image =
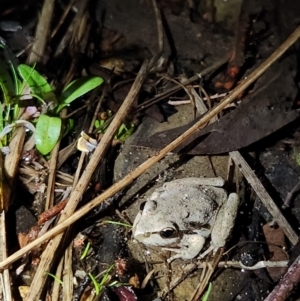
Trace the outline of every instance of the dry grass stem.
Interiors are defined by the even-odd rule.
[[[61,296],[61,283],[58,281],[54,281],[53,284],[51,295],[51,301],[59,301]],[[62,275],[63,269],[64,258],[62,257],[59,262],[56,269],[56,274],[54,275],[58,278],[56,279],[62,279]]]
[[[47,191],[45,207],[44,211],[54,206],[54,196],[55,182],[57,171],[57,163],[59,154],[60,144],[62,136],[62,134],[59,139],[51,153],[51,156],[49,162],[49,170],[47,187]],[[66,114],[66,109],[63,109],[60,115],[61,115],[62,119]]]
[[[64,259],[63,278],[63,300],[69,300],[71,295],[72,297],[73,295],[73,279],[72,260],[72,243],[70,243],[64,254]]]
[[[212,262],[207,262],[208,270],[205,274],[204,278],[199,284],[190,300],[192,301],[196,301],[199,300],[200,296],[202,296],[213,273],[218,265],[223,253],[223,250],[219,250],[219,252],[214,257]]]
[[[68,47],[69,51],[73,58],[69,69],[66,73],[62,82],[66,85],[73,79],[79,61],[80,53],[84,51],[87,42],[87,38],[89,35],[90,25],[87,25],[89,15],[88,10],[88,0],[77,1],[78,12],[73,20],[74,30],[70,34],[70,42],[68,39]]]
[[[48,34],[50,29],[50,25],[52,18],[53,11],[55,2],[54,0],[45,0],[43,6],[42,10],[37,27],[36,28],[35,39],[29,54],[27,62],[29,65],[34,63],[41,62],[44,57],[44,54],[46,47],[48,39]]]
[[[59,140],[54,148],[51,153],[51,156],[49,162],[49,170],[47,188],[46,199],[44,211],[54,206],[54,194],[55,182],[57,167],[57,160],[59,152],[60,142],[60,138]]]
[[[169,100],[168,103],[169,104],[173,106],[177,106],[186,104],[190,104],[191,103],[190,100]],[[218,93],[214,95],[209,96],[209,97],[210,100],[220,98],[222,98],[228,94],[227,91],[226,93],[218,94]],[[202,98],[203,101],[207,101],[209,99],[206,97]],[[195,85],[194,88],[196,88]]]
[[[6,237],[7,239],[6,230],[6,223],[5,216],[6,214],[4,210],[0,213],[0,260],[5,260],[7,257],[7,243]],[[1,274],[1,278],[3,282],[2,291],[2,293],[0,290],[0,300],[1,298],[1,293],[4,300],[9,300],[9,301],[13,300],[12,295],[10,279],[9,269],[5,269]]]
[[[0,215],[0,261],[7,259],[7,246],[6,223],[5,219],[6,211],[12,202],[12,194],[13,188],[19,165],[20,158],[22,151],[25,139],[25,131],[23,127],[18,127],[15,134],[9,146],[10,148],[10,152],[5,158],[5,159],[2,165],[2,153],[1,156],[0,165],[2,178],[1,179],[2,183],[1,187],[3,191],[0,192],[2,200],[0,200],[0,204],[2,204],[5,210],[3,210]],[[3,284],[3,294],[4,300],[12,300],[12,295],[10,279],[9,269],[5,269],[2,274]]]
[[[63,164],[71,155],[77,151],[76,146],[77,141],[74,141],[66,147],[64,149],[60,150],[58,158],[57,166],[58,170]]]
[[[172,280],[169,286],[165,288],[162,292],[162,296],[165,297],[168,293],[170,291],[176,287],[179,284],[194,271],[198,268],[197,264],[195,263],[192,263],[185,265],[182,270],[180,275],[179,275],[173,279]],[[206,266],[202,266],[205,268],[206,268]]]
[[[134,112],[135,113],[145,109],[158,102],[164,99],[181,90],[183,86],[176,86],[172,88],[171,88],[155,97],[151,99],[150,99],[143,103],[137,106]],[[181,83],[181,84],[185,86],[190,84],[202,77],[214,71],[223,65],[228,61],[228,57],[225,57],[208,67],[201,71],[201,73],[193,76],[187,80]]]
[[[18,171],[19,165],[20,156],[21,156],[24,144],[25,138],[25,131],[24,127],[18,127],[15,132],[15,134],[12,140],[9,145],[10,150],[9,154],[5,156],[4,166],[6,174],[7,175],[9,179],[14,179]]]
[[[52,32],[50,36],[51,40],[53,38],[61,26],[64,22],[75,1],[76,0],[71,0],[65,9],[63,14],[60,19],[57,25]]]

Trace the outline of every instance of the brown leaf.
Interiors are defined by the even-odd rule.
[[[285,254],[282,249],[286,247],[284,231],[279,227],[272,227],[268,224],[267,224],[263,226],[263,231],[268,244],[269,252],[270,250],[271,256],[270,261],[278,261],[287,260],[286,252]],[[279,280],[286,272],[288,268],[267,268],[268,271],[271,278],[275,281]]]
[[[50,219],[58,214],[63,210],[66,205],[68,201],[68,199],[65,200],[57,204],[51,208],[45,211],[39,215],[38,224],[39,225],[41,225]]]

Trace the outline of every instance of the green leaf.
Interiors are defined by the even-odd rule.
[[[117,139],[123,142],[129,137],[132,135],[135,129],[135,127],[133,123],[130,123],[128,128],[125,124],[122,124],[118,130],[117,134],[115,135],[115,139]]]
[[[52,151],[52,150],[56,144],[60,136],[62,126],[62,122],[60,118],[56,117],[52,117],[45,115],[41,115],[38,119],[36,126],[36,147],[39,152],[44,155],[45,155]]]
[[[93,76],[87,76],[75,80],[68,85],[63,91],[60,97],[59,98],[59,104],[57,108],[56,109],[56,113],[59,113],[63,108],[67,106],[73,101],[83,95],[89,92],[99,86],[103,83],[103,79],[101,77]]]
[[[87,255],[90,248],[90,242],[88,242],[80,258],[80,260],[81,260],[85,259]]]
[[[63,286],[63,281],[59,279],[56,275],[52,274],[53,273],[46,272],[46,274],[47,274],[53,278],[54,278],[54,280],[58,282]]]
[[[64,123],[63,137],[65,137],[69,132],[73,130],[75,126],[75,122],[74,119],[70,118],[69,119],[68,117],[67,122]]]
[[[99,285],[95,277],[90,273],[89,272],[89,277],[90,277],[94,285],[95,289],[95,294],[98,295],[99,295],[103,287]]]
[[[29,66],[24,64],[19,64],[18,69],[19,73],[23,80],[32,90],[33,94],[35,94],[43,99],[44,101],[57,103],[57,100],[52,88],[46,79],[32,67]]]

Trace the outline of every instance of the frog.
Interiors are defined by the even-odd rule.
[[[147,247],[156,247],[160,248],[164,251],[170,251],[176,254],[168,258],[169,263],[176,259],[189,260],[196,258],[201,259],[211,253],[215,254],[219,249],[224,247],[234,225],[237,214],[239,203],[239,196],[235,193],[228,194],[223,187],[225,182],[221,177],[213,178],[205,178],[187,177],[189,178],[178,179],[164,183],[162,187],[157,188],[146,201],[141,204],[140,209],[133,222],[132,233],[134,239]],[[203,253],[202,250],[210,238],[210,245]]]

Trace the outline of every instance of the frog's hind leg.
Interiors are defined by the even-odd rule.
[[[227,238],[228,238],[234,225],[236,217],[239,204],[239,196],[235,193],[231,193],[228,198],[228,199],[224,204],[219,211],[212,229],[211,238],[211,246],[203,253],[198,258],[203,258],[209,253],[213,250],[213,255],[221,248],[225,246]]]

